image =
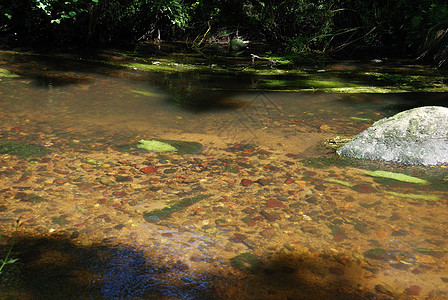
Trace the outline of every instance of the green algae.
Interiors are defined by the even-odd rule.
[[[141,95],[151,97],[161,97],[161,95],[153,92],[146,91],[134,90],[130,90],[130,92]]]
[[[177,149],[169,144],[160,141],[154,140],[146,140],[142,139],[137,146],[137,148],[143,149],[148,151],[161,152],[172,152],[177,151]]]
[[[432,255],[439,253],[448,253],[448,250],[446,249],[434,249],[420,248],[416,248],[412,250],[423,254]]]
[[[52,219],[52,223],[55,224],[59,225],[63,225],[67,224],[67,219],[64,217],[53,217]]]
[[[325,180],[332,183],[335,183],[349,187],[351,187],[351,184],[348,182],[340,180],[329,178]]]
[[[95,165],[99,166],[103,165],[103,163],[95,160],[91,158],[87,158],[86,161],[86,163],[93,165]]]
[[[342,167],[355,166],[359,165],[359,160],[354,159],[349,157],[316,157],[318,158],[314,158],[306,159],[302,160],[302,164],[307,167],[319,168],[320,169],[329,167],[334,166]]]
[[[157,222],[168,217],[173,213],[184,209],[204,199],[209,197],[211,195],[200,195],[193,197],[189,198],[185,198],[161,209],[158,209],[143,213],[143,217],[146,221],[151,222]]]
[[[169,145],[177,149],[177,153],[182,155],[185,154],[195,154],[200,153],[203,149],[203,145],[197,142],[193,142],[176,140],[162,139],[158,139],[158,141],[160,141]]]
[[[400,193],[389,191],[385,191],[389,194],[400,197],[413,199],[417,200],[428,201],[434,201],[439,199],[439,197],[435,196],[428,195],[410,194]]]
[[[250,252],[246,252],[238,255],[230,259],[231,265],[236,268],[242,270],[253,272],[255,271],[259,263],[258,257]]]
[[[0,78],[13,78],[20,77],[19,75],[12,72],[8,70],[4,69],[1,69],[0,67]]]
[[[385,249],[381,248],[372,248],[374,249],[370,249],[364,252],[364,256],[371,259],[382,260],[386,260],[390,258],[391,257],[391,253]]]
[[[160,139],[156,139],[158,140],[152,139],[154,140],[140,140],[137,148],[138,148],[150,151],[161,152],[176,152],[181,155],[186,154],[193,154],[200,153],[203,149],[203,145],[197,142],[182,141],[178,140]]]
[[[39,203],[47,201],[47,199],[43,197],[37,195],[31,194],[28,195],[22,198],[23,201],[28,202],[35,203]]]
[[[36,157],[45,155],[49,153],[49,150],[42,148],[38,146],[12,141],[6,141],[8,142],[1,143],[0,146],[0,154],[7,154],[19,156],[25,158]]]
[[[400,173],[393,172],[387,171],[378,170],[374,171],[370,171],[364,172],[365,174],[373,177],[377,177],[391,179],[404,182],[422,184],[427,184],[431,183],[426,180],[411,176]]]
[[[350,119],[362,121],[371,121],[371,119],[369,118],[353,117],[350,117]]]

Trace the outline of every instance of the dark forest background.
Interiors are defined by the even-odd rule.
[[[420,57],[434,62],[442,66],[448,58],[448,1],[444,0],[288,0],[281,1],[235,0],[47,0],[0,0],[0,34],[6,42],[21,45],[38,45],[57,46],[80,45],[99,47],[114,45],[129,45],[150,40],[183,41],[192,47],[199,47],[206,44],[224,42],[234,38],[264,43],[274,50],[292,54],[321,53],[344,58],[353,58],[369,55],[393,57]]]

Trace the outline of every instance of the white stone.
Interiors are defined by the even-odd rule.
[[[338,154],[346,156],[364,159],[379,160],[408,164],[436,165],[437,164],[448,164],[448,108],[437,106],[425,106],[401,112],[389,118],[382,119],[374,123],[371,127],[359,134],[351,141],[337,150]]]

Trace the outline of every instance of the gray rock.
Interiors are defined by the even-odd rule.
[[[448,164],[448,108],[436,106],[426,106],[404,111],[389,118],[382,119],[374,123],[370,128],[359,134],[352,140],[337,150],[337,154],[346,156],[364,159],[379,160],[410,164],[434,165],[439,164]]]

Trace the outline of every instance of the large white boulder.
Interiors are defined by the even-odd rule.
[[[337,150],[338,154],[346,156],[364,159],[379,160],[410,164],[434,165],[439,164],[448,164],[448,108],[437,106],[425,106],[401,112],[391,117],[382,119],[376,122],[369,128],[356,136],[355,139],[349,142]]]

